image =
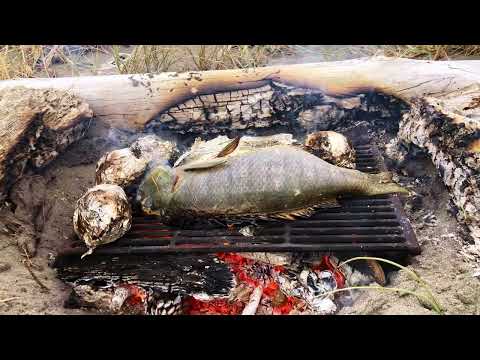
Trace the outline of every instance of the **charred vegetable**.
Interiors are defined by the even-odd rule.
[[[87,191],[77,202],[73,218],[73,223],[75,232],[79,238],[83,240],[89,249],[87,253],[83,255],[91,254],[97,246],[112,242],[120,238],[130,229],[132,218],[131,209],[126,195],[122,188],[116,185],[106,184],[102,184],[94,187]]]

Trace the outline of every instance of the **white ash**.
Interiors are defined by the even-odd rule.
[[[254,236],[254,227],[252,226],[245,226],[239,229],[239,233],[243,235],[243,236],[250,237]]]
[[[337,307],[333,300],[334,299],[333,294],[329,295],[325,295],[330,291],[335,290],[337,286],[336,281],[332,274],[328,271],[317,272],[309,269],[305,269],[299,274],[289,272],[281,274],[278,274],[277,278],[281,291],[288,296],[292,296],[304,300],[310,310],[317,314],[323,315],[326,314],[332,314],[336,312]]]
[[[394,138],[389,142],[385,145],[385,155],[392,160],[394,160],[396,163],[398,165],[404,162],[408,154],[408,150],[403,146],[402,146],[401,142],[398,138]]]
[[[341,267],[341,270],[345,277],[345,286],[350,287],[361,286],[380,285],[376,283],[375,279],[372,274],[367,273],[354,268],[348,264],[346,264]],[[352,289],[341,293],[343,295],[338,297],[338,302],[344,307],[352,306],[354,302],[358,297],[362,295],[363,290],[359,289]]]
[[[110,306],[113,312],[119,312],[122,307],[124,303],[129,297],[131,293],[127,287],[119,286],[114,291],[113,297],[112,297]]]
[[[215,299],[222,298],[217,296],[217,297],[210,295],[209,295],[204,292],[200,292],[202,293],[194,293],[189,295],[193,297],[193,298],[197,300],[206,302],[211,301]],[[228,297],[228,295],[224,296],[222,297]]]
[[[122,188],[116,185],[106,184],[102,184],[89,189],[77,202],[73,218],[74,231],[80,239],[84,241],[87,246],[90,250],[87,254],[92,253],[93,249],[100,245],[110,243],[120,238],[130,229],[132,218],[131,208],[126,195]]]
[[[346,286],[350,287],[355,286],[362,286],[369,285],[376,282],[373,276],[364,272],[358,270],[346,264],[341,267],[341,270],[345,277]]]
[[[263,291],[263,287],[261,286],[257,286],[253,291],[248,302],[245,306],[242,312],[242,315],[255,315],[256,313],[262,297]]]

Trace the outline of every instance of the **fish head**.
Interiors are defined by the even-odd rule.
[[[175,183],[175,178],[176,178],[174,170],[168,165],[162,164],[150,170],[146,175],[139,187],[137,194],[137,199],[141,204],[143,211],[148,214],[157,215],[164,215],[165,211],[168,207],[173,196],[172,190]]]

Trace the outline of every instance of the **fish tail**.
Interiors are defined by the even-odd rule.
[[[380,195],[393,193],[397,193],[410,194],[409,190],[408,190],[392,181],[392,174],[387,172],[383,172],[378,174],[368,174],[371,180],[370,185],[367,189],[367,195]]]
[[[393,181],[392,177],[393,178],[391,173],[389,172],[381,172],[377,174],[371,174],[371,176],[375,178],[378,182],[383,183],[389,183]]]

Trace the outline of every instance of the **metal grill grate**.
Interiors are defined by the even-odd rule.
[[[131,229],[126,236],[112,244],[96,249],[94,253],[100,255],[113,254],[135,254],[182,253],[201,252],[205,253],[226,252],[282,251],[355,252],[409,254],[420,254],[420,248],[410,224],[403,211],[402,204],[396,195],[380,196],[344,199],[339,199],[342,207],[318,210],[311,218],[292,221],[264,223],[253,237],[242,236],[237,230],[232,230],[222,227],[206,227],[199,229],[180,229],[165,226],[155,217],[134,217]],[[383,161],[377,149],[370,145],[355,146],[357,154],[357,169],[369,173],[376,173],[384,169]],[[86,248],[69,250],[68,255],[84,253]]]

